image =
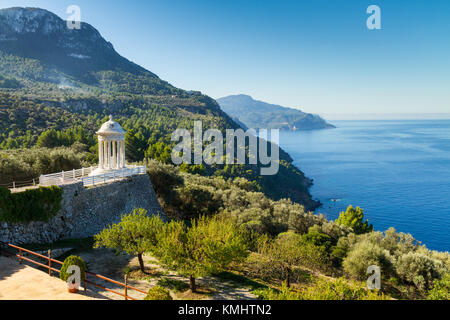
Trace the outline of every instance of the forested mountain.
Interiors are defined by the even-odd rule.
[[[69,147],[75,143],[84,145],[91,154],[82,161],[96,162],[95,132],[110,113],[127,131],[127,157],[130,162],[141,161],[146,158],[154,158],[164,162],[170,162],[171,134],[176,128],[192,129],[195,120],[202,120],[204,128],[235,129],[240,126],[223,112],[215,100],[198,92],[186,91],[174,87],[151,72],[131,62],[118,54],[110,43],[103,39],[99,32],[87,23],[82,23],[80,30],[68,29],[65,21],[47,10],[34,8],[11,8],[0,10],[0,149],[5,149],[0,160],[0,181],[9,182],[18,175],[24,178],[31,174],[17,172],[24,166],[13,161],[22,161],[19,153],[13,151],[8,159],[9,149]],[[311,183],[301,171],[294,167],[288,154],[280,150],[280,172],[275,176],[260,176],[258,166],[242,165],[184,166],[183,170],[209,175],[222,176],[226,178],[244,177],[255,183],[269,196],[276,199],[290,198],[303,204],[308,210],[318,205],[311,198],[307,189]],[[40,156],[46,153],[35,152]]]
[[[250,128],[282,129],[283,130],[309,130],[333,128],[335,127],[328,123],[318,115],[308,114],[296,109],[288,108],[255,100],[251,97],[247,95],[233,95],[217,99],[217,101],[223,110],[232,117],[235,118]]]

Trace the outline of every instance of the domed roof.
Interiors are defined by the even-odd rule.
[[[120,125],[116,122],[112,120],[112,115],[109,116],[109,121],[105,122],[101,127],[97,134],[104,135],[123,135],[126,133],[125,132]]]

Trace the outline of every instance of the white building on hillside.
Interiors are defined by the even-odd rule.
[[[98,166],[93,166],[89,168],[83,168],[51,174],[41,176],[39,182],[40,186],[64,185],[82,182],[85,187],[89,187],[118,181],[136,175],[146,174],[146,166],[132,165],[126,165],[125,150],[125,132],[117,122],[114,122],[111,115],[109,121],[105,122],[97,133],[98,138],[99,156],[99,161]]]
[[[99,167],[89,175],[97,175],[112,171],[126,168],[125,155],[125,132],[119,124],[113,120],[112,116],[110,116],[108,121],[102,125],[100,129],[97,133],[99,150]]]

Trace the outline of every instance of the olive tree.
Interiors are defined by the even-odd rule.
[[[139,262],[140,270],[144,272],[143,254],[146,252],[154,252],[158,245],[158,235],[162,230],[164,226],[164,222],[159,215],[148,216],[146,210],[141,208],[136,208],[132,213],[123,215],[120,222],[118,224],[114,224],[106,228],[98,234],[94,236],[95,243],[94,248],[104,247],[114,249],[119,252],[125,252],[131,255],[137,255]]]
[[[313,244],[305,241],[302,236],[293,232],[281,233],[275,240],[263,236],[260,241],[258,253],[260,254],[260,258],[259,262],[262,266],[263,276],[270,278],[278,278],[285,282],[288,289],[294,276],[296,267],[301,266],[311,269],[321,268],[327,265],[328,260],[325,248]]]
[[[183,276],[189,277],[191,291],[196,293],[196,278],[211,275],[225,270],[230,263],[234,261],[240,261],[246,257],[248,253],[245,234],[245,231],[229,220],[217,217],[207,217],[203,216],[191,221],[191,227],[180,221],[172,221],[166,225],[163,231],[159,234],[158,243],[158,249],[155,254],[161,263],[167,267],[176,271]]]

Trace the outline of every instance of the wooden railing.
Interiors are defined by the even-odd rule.
[[[32,187],[37,186],[39,182],[39,178],[34,178],[36,179],[33,179],[25,181],[15,181],[8,183],[0,183],[0,187],[4,187],[9,189],[12,190],[19,189],[27,187]]]
[[[128,285],[128,279],[126,274],[125,279],[125,283],[120,282],[92,272],[86,271],[86,276],[83,282],[83,287],[86,292],[88,284],[123,297],[126,300],[138,300],[128,295],[128,289],[134,290],[138,292],[142,293],[146,295],[147,292],[132,286]],[[13,256],[18,258],[20,264],[22,264],[22,261],[26,261],[35,265],[39,266],[48,270],[49,276],[52,276],[52,272],[60,273],[60,269],[57,269],[51,266],[55,264],[62,266],[63,262],[51,258],[51,250],[48,250],[48,255],[46,256],[21,247],[15,245],[4,243],[0,241],[0,254],[1,252],[1,246],[8,248],[12,248],[18,250],[18,253],[10,253],[9,251],[5,251],[8,255]],[[88,277],[97,278],[116,285],[120,286],[124,288],[124,293],[119,292],[105,287],[98,284],[88,279]],[[29,258],[25,257],[22,253],[27,253],[40,258],[48,261],[48,264],[41,263]]]

